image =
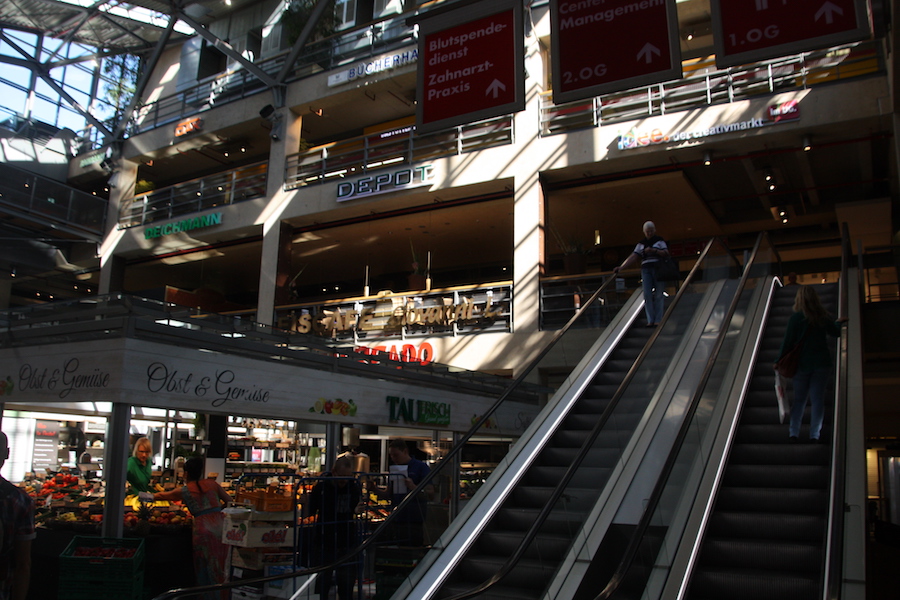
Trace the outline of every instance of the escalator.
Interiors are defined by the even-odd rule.
[[[776,290],[730,451],[687,590],[686,600],[732,599],[803,600],[821,598],[828,523],[831,452],[828,444],[805,443],[808,437],[809,406],[798,443],[789,443],[787,423],[778,423],[774,402],[772,365],[777,358],[794,300],[795,288],[786,287]],[[837,284],[816,286],[822,301],[831,314],[837,314]],[[834,386],[830,385],[825,404],[826,412],[822,440],[831,439]]]
[[[677,411],[684,388],[693,389],[710,350],[709,337],[715,337],[735,293],[735,281],[727,279],[729,257],[703,262],[708,276],[682,288],[658,329],[644,327],[638,320],[640,305],[629,304],[582,361],[539,418],[536,430],[527,432],[472,501],[437,542],[407,582],[393,598],[452,598],[461,595],[489,600],[528,600],[546,597],[571,549],[583,543],[583,534],[613,493],[634,477],[629,467],[647,453],[659,429],[671,429],[670,421],[678,421]],[[502,572],[503,578],[476,592],[472,592]]]

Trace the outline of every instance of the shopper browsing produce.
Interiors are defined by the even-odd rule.
[[[226,563],[229,547],[222,542],[224,522],[223,510],[231,500],[230,496],[215,480],[203,478],[204,464],[203,460],[195,457],[184,462],[185,485],[180,489],[152,494],[155,500],[182,501],[191,513],[193,520],[192,536],[193,558],[197,585],[210,585],[223,583],[227,580]],[[230,591],[224,590],[219,594],[208,594],[203,597],[209,600],[227,600]]]

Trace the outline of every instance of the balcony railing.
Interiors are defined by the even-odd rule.
[[[810,52],[745,66],[716,70],[713,58],[685,64],[685,70],[691,74],[680,79],[573,102],[553,104],[551,91],[542,96],[540,112],[541,134],[545,136],[617,122],[634,120],[713,105],[730,103],[772,93],[807,89],[813,86],[884,72],[884,62],[878,45],[872,41]]]
[[[415,47],[415,29],[407,25],[405,15],[394,15],[366,25],[342,32],[330,38],[314,42],[307,45],[284,83],[288,83],[328,70],[337,68],[406,46]],[[253,74],[239,66],[177,93],[143,105],[136,112],[128,131],[129,135],[136,135],[222,105],[265,91],[268,87]],[[273,78],[281,71],[290,52],[286,50],[254,64]]]
[[[265,196],[266,192],[268,162],[261,162],[236,169],[188,181],[136,196],[129,202],[123,203],[120,209],[119,228],[127,228],[172,218],[182,215]]]
[[[417,134],[412,126],[396,131],[353,138],[315,148],[287,157],[285,176],[285,189],[292,189],[306,185],[321,183],[335,179],[364,175],[370,171],[406,164],[412,164],[513,143],[513,119],[510,114],[422,135]]]
[[[99,240],[103,237],[108,203],[107,199],[77,190],[57,181],[16,168],[0,161],[0,202],[5,208],[28,218],[52,223],[55,228],[64,229]]]

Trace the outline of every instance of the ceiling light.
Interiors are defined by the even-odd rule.
[[[703,164],[706,166],[710,166],[712,161],[712,156],[711,151],[705,151],[703,157]]]
[[[803,151],[808,153],[811,149],[811,139],[809,135],[805,135],[803,138]]]

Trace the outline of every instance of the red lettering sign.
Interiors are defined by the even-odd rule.
[[[417,99],[417,128],[421,133],[497,116],[524,109],[523,52],[523,31],[521,23],[521,3],[493,2],[471,7],[421,22]],[[492,8],[494,13],[481,16]]]
[[[677,29],[677,17],[674,0],[551,0],[553,76],[553,96],[556,103],[578,100],[606,93],[681,77],[681,60]]]
[[[744,0],[711,0],[717,65],[723,67],[749,63],[862,39],[869,33],[864,3],[860,0]]]

